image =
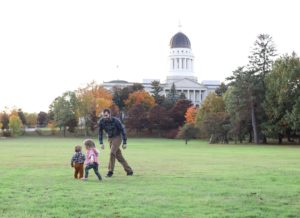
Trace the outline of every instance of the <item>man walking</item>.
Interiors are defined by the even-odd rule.
[[[133,175],[133,171],[124,158],[120,149],[121,142],[122,144],[122,148],[125,149],[127,148],[127,141],[125,129],[119,119],[116,118],[111,116],[111,111],[108,109],[104,109],[103,112],[103,117],[99,122],[99,141],[102,149],[104,149],[103,138],[103,129],[106,132],[110,146],[110,159],[109,161],[107,177],[111,177],[113,175],[115,164],[115,159],[117,159],[123,167],[129,177]]]

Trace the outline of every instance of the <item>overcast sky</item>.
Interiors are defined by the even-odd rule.
[[[265,33],[272,35],[279,54],[290,53],[294,51],[300,54],[300,16],[299,12],[300,4],[298,0],[269,0],[212,0],[208,1],[190,0],[153,0],[149,1],[135,0],[87,1],[62,0],[54,1],[26,1],[2,0],[0,4],[0,111],[6,106],[10,107],[15,106],[29,112],[47,111],[49,105],[53,99],[68,90],[73,90],[93,80],[99,83],[115,79],[119,79],[142,83],[142,79],[155,78],[164,80],[168,72],[168,66],[169,42],[172,36],[178,32],[178,22],[182,24],[181,30],[189,37],[195,58],[194,70],[199,82],[206,80],[218,80],[223,81],[237,67],[246,64],[250,49],[258,34]]]

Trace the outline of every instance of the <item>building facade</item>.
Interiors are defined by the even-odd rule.
[[[161,84],[163,88],[163,92],[162,94],[166,96],[170,90],[173,83],[175,84],[176,90],[178,94],[184,93],[187,99],[191,100],[194,105],[200,105],[208,94],[215,91],[220,85],[219,81],[206,80],[199,83],[197,78],[194,72],[194,56],[191,48],[191,44],[189,39],[186,35],[181,32],[177,32],[171,39],[170,42],[169,65],[169,71],[167,75],[166,80]],[[114,86],[123,87],[129,86],[134,84],[133,82],[129,82],[122,80],[114,80],[109,82],[105,82],[102,84],[106,89],[112,90]],[[142,84],[147,92],[151,92],[151,82],[158,79],[149,80],[144,79]]]

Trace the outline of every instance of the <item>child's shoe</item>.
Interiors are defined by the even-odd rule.
[[[112,177],[113,173],[112,171],[108,171],[107,175],[105,176],[108,177]]]

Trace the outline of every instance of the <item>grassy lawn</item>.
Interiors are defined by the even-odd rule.
[[[300,147],[282,146],[226,145],[210,145],[202,141],[192,141],[186,146],[183,141],[162,139],[129,139],[128,149],[123,152],[125,157],[134,170],[135,176],[128,177],[117,162],[114,177],[106,179],[101,183],[96,180],[95,175],[91,171],[89,181],[85,182],[73,179],[73,170],[70,166],[70,159],[73,153],[74,145],[81,143],[82,139],[74,138],[70,139],[56,138],[21,137],[14,139],[0,139],[0,202],[0,217],[129,217],[256,217],[300,217]],[[100,155],[101,166],[100,171],[103,176],[107,172],[106,168],[108,161],[109,151],[107,147]]]

